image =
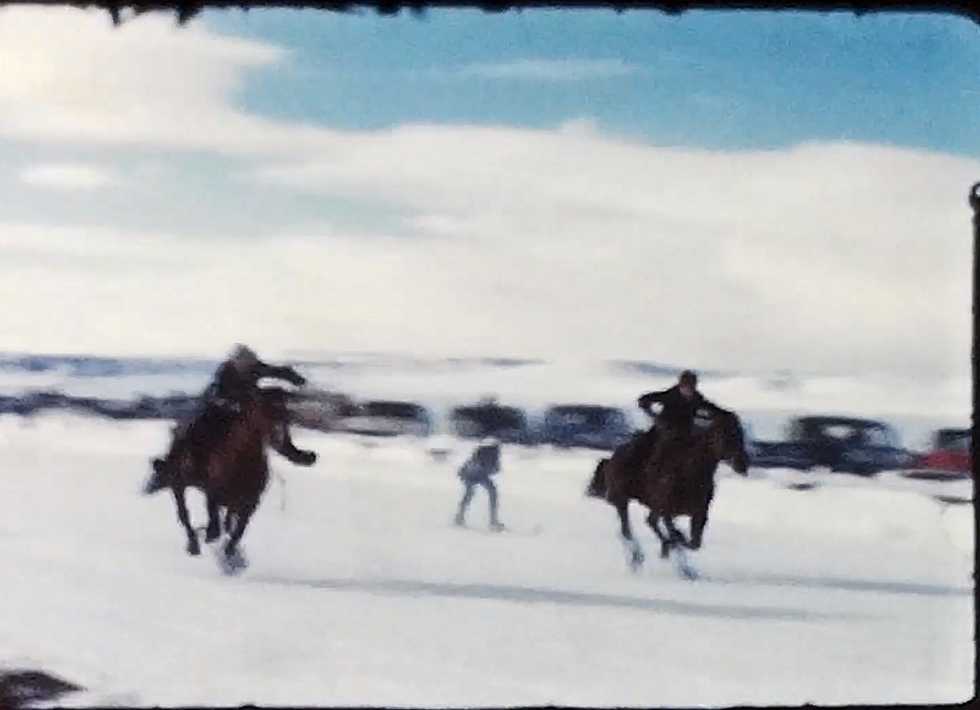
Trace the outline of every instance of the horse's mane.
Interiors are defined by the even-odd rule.
[[[717,411],[712,412],[710,417],[708,426],[700,432],[702,436],[712,436],[712,432],[724,436],[726,431],[735,433],[743,439],[745,435],[741,420],[737,413],[729,409],[718,407]]]
[[[736,412],[726,408],[719,407],[715,415],[720,415],[720,418],[735,426],[741,433],[743,429],[740,418]]]

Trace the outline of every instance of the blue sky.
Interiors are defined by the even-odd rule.
[[[248,81],[243,99],[248,107],[264,115],[354,129],[387,127],[404,121],[490,123],[550,128],[567,119],[589,116],[606,129],[659,143],[718,148],[778,147],[814,139],[871,141],[980,156],[980,87],[976,84],[980,48],[975,25],[960,18],[937,15],[870,15],[800,13],[694,12],[676,17],[645,11],[529,11],[496,15],[472,11],[431,10],[422,20],[406,14],[385,18],[372,13],[341,15],[309,11],[265,10],[255,13],[209,11],[204,21],[219,31],[268,41],[295,50],[286,67],[256,72]],[[594,74],[573,78],[521,76],[518,66],[510,76],[486,77],[467,68],[515,62],[566,60],[596,61]]]
[[[221,356],[234,342],[247,341],[262,352],[378,350],[433,356],[654,360],[704,369],[969,380],[970,244],[966,190],[980,175],[980,37],[971,22],[938,16],[771,13],[523,12],[430,11],[424,19],[269,10],[208,12],[182,30],[166,15],[146,15],[113,29],[103,12],[21,6],[0,11],[0,254],[0,330],[10,351]]]

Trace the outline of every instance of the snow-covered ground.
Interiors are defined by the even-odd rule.
[[[338,704],[363,705],[702,705],[826,703],[941,703],[966,701],[974,688],[973,513],[971,506],[943,506],[931,497],[935,491],[970,497],[969,482],[932,484],[896,478],[870,481],[828,475],[814,491],[789,490],[790,472],[755,473],[749,480],[722,474],[703,551],[691,555],[703,578],[685,582],[656,557],[652,537],[635,509],[634,525],[649,554],[646,568],[638,576],[628,573],[613,509],[582,494],[596,458],[595,454],[507,449],[500,478],[502,513],[513,535],[455,530],[448,525],[460,492],[453,468],[469,451],[460,445],[447,462],[434,461],[416,442],[386,441],[367,449],[355,440],[300,431],[297,442],[322,454],[317,466],[303,470],[274,459],[288,485],[273,485],[244,542],[252,566],[239,578],[222,577],[209,553],[190,559],[168,495],[145,499],[137,494],[150,457],[165,448],[168,426],[159,422],[115,423],[53,412],[31,420],[0,416],[0,665],[40,667],[92,689],[60,700],[62,705],[114,702],[137,705]],[[475,527],[486,522],[484,497],[470,511]],[[199,498],[191,497],[195,519],[204,522]]]

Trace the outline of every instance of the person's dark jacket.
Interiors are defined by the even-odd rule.
[[[488,480],[494,475],[500,471],[500,444],[488,444],[479,446],[459,469],[458,474],[459,478],[466,482],[476,482]]]
[[[273,366],[262,362],[250,369],[249,373],[243,373],[230,362],[225,362],[218,369],[211,387],[208,392],[209,398],[237,402],[242,402],[257,386],[260,379],[267,378],[277,379],[289,382],[296,386],[303,386],[307,380],[289,366]]]
[[[669,428],[680,433],[688,432],[692,430],[697,409],[705,409],[713,413],[725,411],[696,391],[691,398],[686,398],[681,392],[679,386],[676,385],[664,390],[647,393],[638,398],[637,405],[650,416],[655,416],[659,426]],[[659,415],[654,415],[651,406],[655,404],[661,404],[662,408]]]

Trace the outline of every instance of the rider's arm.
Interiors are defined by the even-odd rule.
[[[658,403],[663,404],[671,389],[669,388],[665,390],[651,392],[641,395],[636,402],[639,408],[648,414],[650,414],[652,405]]]
[[[264,362],[260,362],[255,368],[256,379],[268,378],[286,381],[297,386],[302,386],[306,384],[306,379],[299,374],[295,369],[290,366],[278,366],[270,365]]]

